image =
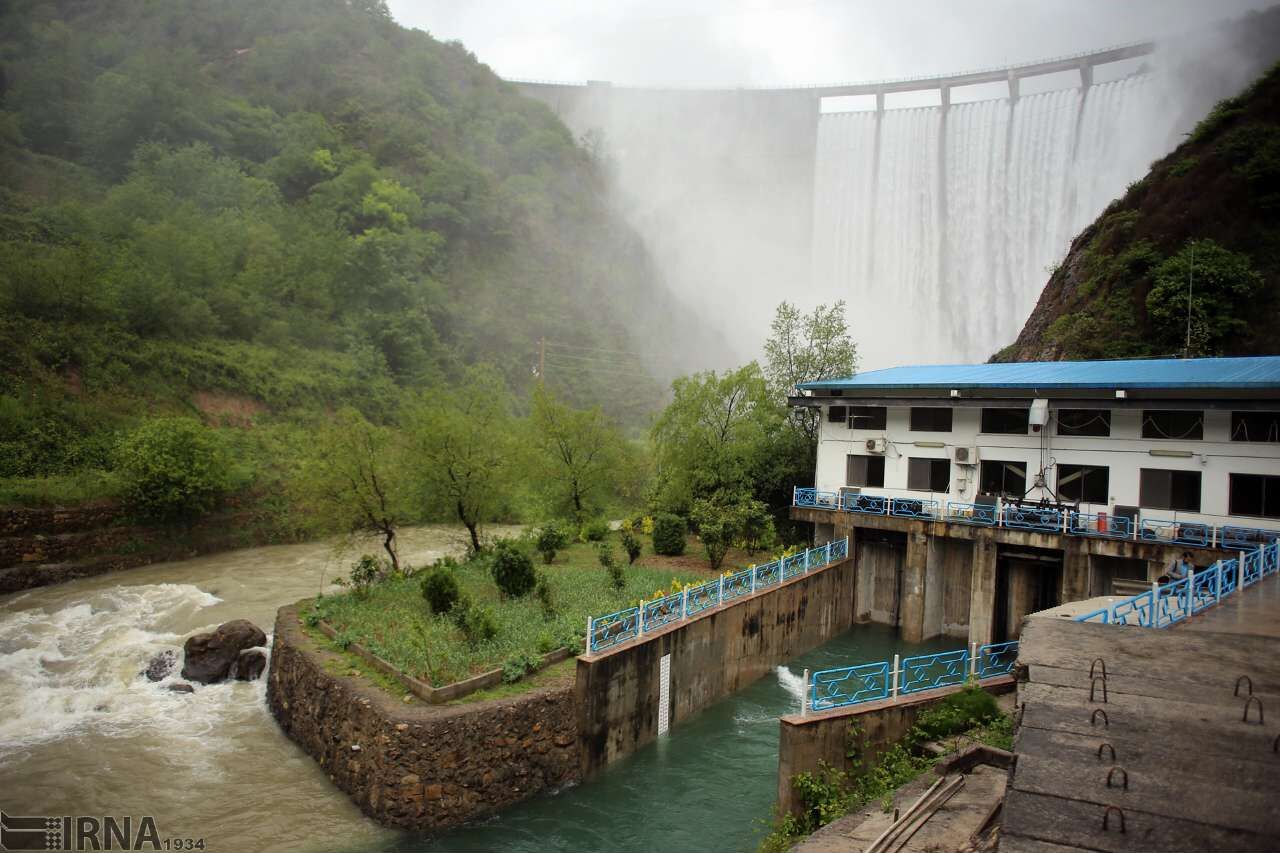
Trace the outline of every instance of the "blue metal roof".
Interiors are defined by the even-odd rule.
[[[873,371],[844,378],[827,379],[799,384],[800,389],[819,391],[833,389],[866,390],[947,389],[1239,389],[1280,389],[1280,356],[1261,357],[1053,362],[904,366]]]

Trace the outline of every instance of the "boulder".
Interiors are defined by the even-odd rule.
[[[267,660],[265,653],[258,649],[250,649],[244,651],[240,654],[232,671],[232,676],[238,681],[250,681],[258,679],[266,668]]]
[[[149,681],[154,682],[161,681],[171,673],[177,664],[177,655],[175,650],[166,650],[153,657],[142,673]]]
[[[235,620],[222,624],[212,633],[192,635],[184,644],[184,663],[181,675],[185,679],[206,684],[219,682],[225,679],[243,651],[252,647],[265,645],[266,637],[263,631],[246,620]]]

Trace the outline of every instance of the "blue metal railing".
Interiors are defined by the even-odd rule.
[[[1132,520],[1125,516],[1071,512],[1068,521],[1068,533],[1073,535],[1128,539],[1133,538],[1133,531]]]
[[[1011,505],[1005,505],[1002,512],[1002,526],[1010,528],[1049,532],[1062,532],[1066,531],[1063,512],[1055,508],[1023,507]]]
[[[635,639],[666,625],[694,617],[700,613],[762,589],[847,559],[849,542],[845,538],[764,564],[724,575],[716,579],[605,616],[589,618],[587,628],[588,652],[599,652]]]
[[[892,498],[890,502],[890,514],[894,516],[925,519],[933,519],[937,517],[937,501],[911,498]]]
[[[1193,572],[1187,577],[1165,584],[1153,584],[1152,589],[1117,601],[1106,607],[1077,617],[1075,621],[1162,628],[1175,624],[1218,603],[1224,598],[1241,590],[1280,570],[1280,540],[1244,553],[1242,557],[1219,561],[1209,568]]]
[[[997,507],[993,504],[976,504],[948,501],[946,520],[951,522],[995,526],[997,522]]]
[[[1247,551],[1280,539],[1280,531],[1227,525],[1219,527],[1202,522],[1174,521],[1144,517],[1136,520],[1123,516],[1083,513],[1056,507],[1023,507],[1007,504],[999,508],[991,505],[947,501],[943,512],[937,500],[852,493],[829,492],[797,487],[793,493],[793,506],[874,515],[888,515],[903,518],[933,520],[1080,536],[1101,537],[1233,551]]]
[[[806,685],[804,711],[819,711],[859,704],[942,687],[962,685],[972,678],[981,680],[1011,674],[1017,658],[1018,644],[1014,641],[984,645],[973,644],[969,647],[937,653],[900,658],[896,655],[892,660],[824,670],[813,673]]]

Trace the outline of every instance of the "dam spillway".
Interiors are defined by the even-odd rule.
[[[844,298],[864,369],[907,363],[983,360],[1014,337],[1075,235],[1176,143],[1215,100],[1235,92],[1251,72],[1246,63],[1219,78],[1188,66],[1191,49],[1138,44],[1023,65],[921,79],[774,89],[647,89],[596,82],[581,84],[513,81],[520,91],[549,105],[577,136],[589,135],[604,150],[618,206],[642,238],[671,287],[703,320],[735,344],[741,359],[757,357],[775,307],[784,298],[803,307]],[[872,111],[842,112],[841,100],[874,100]],[[918,106],[925,92],[935,105]]]
[[[1146,162],[1141,127],[1153,82],[1144,74],[1110,82],[1025,96],[934,107],[824,114],[819,121],[815,164],[811,287],[819,300],[846,299],[854,335],[867,357],[881,363],[986,360],[998,343],[1011,340],[1030,311],[1053,264],[1062,258],[1074,236],[1123,188],[1134,162]],[[905,323],[924,334],[904,334]]]

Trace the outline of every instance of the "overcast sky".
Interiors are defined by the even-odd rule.
[[[459,40],[504,77],[574,81],[595,79],[635,85],[760,86],[856,81],[933,74],[1017,63],[1194,30],[1214,20],[1274,4],[1271,0],[879,0],[595,0],[388,0],[399,23],[426,30],[438,38]]]

